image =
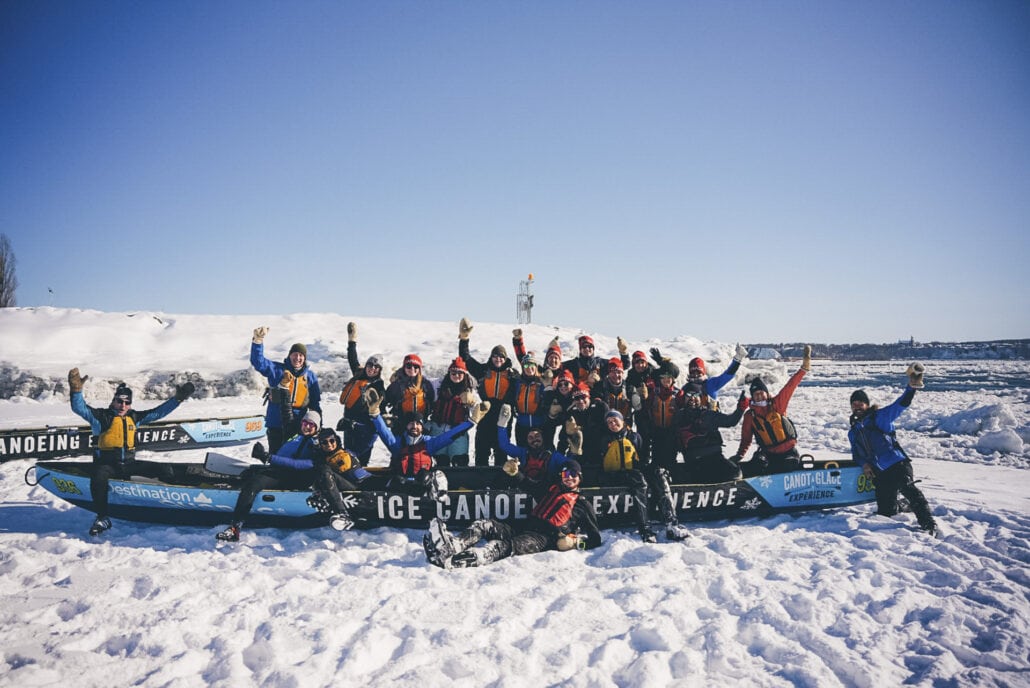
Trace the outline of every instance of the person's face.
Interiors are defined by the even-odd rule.
[[[538,430],[533,430],[528,433],[526,437],[527,445],[532,449],[536,450],[543,446],[543,438],[542,433]]]
[[[639,373],[643,373],[647,368],[648,364],[646,360],[641,358],[634,359],[632,364],[634,369]]]
[[[610,382],[615,385],[621,385],[624,379],[624,369],[614,366],[610,366],[609,368],[607,377]]]
[[[562,470],[561,481],[564,487],[571,490],[578,489],[581,481],[581,474],[573,472],[569,470]]]
[[[302,435],[307,436],[312,436],[316,434],[318,430],[318,426],[314,423],[308,420],[302,420],[300,426],[300,430]]]
[[[117,416],[124,417],[131,408],[131,403],[125,397],[118,397],[113,400],[111,407]]]
[[[413,420],[408,423],[406,427],[406,431],[408,435],[413,438],[420,437],[423,433],[423,425],[421,421]]]
[[[404,370],[407,375],[411,377],[417,376],[420,372],[421,368],[417,363],[412,362],[404,363]]]
[[[659,378],[660,385],[664,388],[668,389],[672,387],[673,383],[673,378],[670,376],[664,375]]]
[[[449,372],[449,376],[452,381],[456,383],[459,383],[464,380],[465,376],[465,371],[460,369],[452,368]]]
[[[329,436],[319,440],[319,446],[327,453],[334,453],[339,447],[337,439],[335,436]]]
[[[523,367],[524,373],[528,376],[536,376],[538,373],[538,369],[536,363],[528,363]]]
[[[752,394],[752,401],[757,402],[761,402],[768,401],[769,397],[768,393],[764,390],[755,390]]]
[[[559,368],[561,363],[560,358],[558,354],[554,352],[549,352],[545,357],[545,364],[549,369],[555,370]]]
[[[701,399],[700,395],[696,394],[688,394],[685,398],[686,405],[688,408],[695,409],[700,408],[701,404]]]
[[[863,401],[857,400],[851,402],[851,408],[853,415],[860,416],[864,415],[869,409],[869,404]]]
[[[593,356],[595,349],[594,345],[589,343],[581,343],[579,349],[581,356]]]
[[[296,351],[289,354],[289,358],[291,366],[295,369],[299,369],[303,366],[305,361],[305,357],[303,353]]]
[[[367,377],[373,378],[378,376],[381,371],[381,366],[376,365],[371,363],[365,365],[365,370]]]
[[[625,426],[624,420],[614,416],[606,418],[606,424],[609,430],[613,433],[620,433]]]
[[[571,393],[573,386],[571,381],[564,379],[557,381],[556,388],[560,395],[567,397]]]
[[[572,407],[577,410],[585,410],[589,405],[590,397],[588,393],[582,391],[578,391],[573,394],[572,401]]]
[[[503,355],[498,353],[494,354],[491,354],[490,360],[493,366],[498,368],[504,365],[505,359]]]

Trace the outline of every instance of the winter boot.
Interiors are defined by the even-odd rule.
[[[348,515],[343,513],[333,515],[330,519],[329,524],[334,530],[341,531],[349,530],[355,525],[353,520]]]
[[[97,516],[94,521],[89,531],[90,536],[97,536],[112,527],[112,524],[109,518],[105,517]]]
[[[428,562],[433,565],[438,567],[447,569],[451,567],[450,559],[446,559],[442,558],[434,543],[433,539],[430,533],[426,532],[423,538],[423,548]]]
[[[937,539],[941,537],[940,529],[939,528],[935,521],[931,519],[929,523],[921,526],[921,529],[931,537]]]
[[[671,541],[680,541],[685,540],[691,536],[687,528],[677,523],[674,522],[667,525],[666,534],[667,539]]]
[[[226,542],[238,542],[240,538],[240,534],[242,523],[240,522],[234,522],[227,528],[216,535],[216,540]]]
[[[657,543],[657,534],[649,527],[651,526],[645,524],[640,526],[638,529],[638,533],[640,536],[643,543]]]
[[[478,553],[475,549],[471,549],[456,554],[450,559],[451,567],[455,568],[478,567],[481,563]]]
[[[442,562],[450,559],[462,549],[454,536],[450,534],[444,521],[439,518],[434,518],[431,522],[428,530],[428,534],[433,548]]]

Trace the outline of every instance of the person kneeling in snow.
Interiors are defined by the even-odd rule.
[[[601,545],[602,541],[592,504],[579,493],[582,472],[580,464],[573,459],[564,464],[558,483],[525,483],[526,488],[536,501],[528,519],[516,527],[494,519],[482,519],[475,521],[464,531],[456,536],[449,533],[444,522],[438,518],[433,520],[423,540],[423,546],[430,563],[443,568],[482,566],[510,556],[535,553],[552,549],[563,551],[574,549],[592,549]],[[513,466],[517,471],[518,463],[510,460],[505,466],[506,471]],[[478,541],[487,540],[485,545],[477,548]]]
[[[870,404],[869,398],[865,390],[857,390],[850,396],[851,414],[849,436],[854,461],[861,465],[866,476],[876,480],[877,514],[887,516],[898,514],[898,496],[899,492],[908,500],[921,528],[934,537],[938,537],[938,528],[924,495],[915,484],[911,460],[897,441],[894,422],[914,399],[916,389],[923,388],[923,364],[913,363],[907,370],[909,381],[908,387],[896,401],[882,409]]]
[[[441,500],[446,496],[447,486],[446,477],[442,471],[435,469],[434,455],[476,425],[490,409],[490,403],[485,401],[468,407],[469,420],[455,426],[441,434],[435,436],[423,435],[424,417],[420,412],[407,412],[400,416],[397,435],[392,433],[380,414],[380,405],[383,399],[374,388],[367,388],[364,393],[367,407],[379,436],[391,453],[391,466],[392,475],[388,488],[413,493],[424,492],[430,499]]]

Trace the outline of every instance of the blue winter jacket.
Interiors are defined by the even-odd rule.
[[[850,430],[848,436],[851,443],[853,460],[861,465],[869,464],[880,471],[909,458],[896,440],[894,422],[911,403],[915,390],[908,387],[903,394],[893,403],[883,408],[870,410],[865,416],[855,421]]]
[[[297,435],[286,443],[274,454],[270,456],[270,464],[295,470],[310,470],[314,468],[314,461],[317,456],[316,438],[302,435]]]
[[[107,431],[118,416],[111,408],[101,408],[88,406],[85,402],[81,391],[71,393],[71,407],[73,411],[89,423],[95,443],[99,446],[99,439],[101,434]],[[144,411],[130,410],[125,414],[131,418],[136,428],[158,420],[175,410],[181,402],[173,397],[155,408]],[[94,459],[101,458],[101,455],[115,459],[121,463],[134,459],[134,449],[125,448],[102,450],[97,445],[94,449]],[[135,436],[132,443],[135,445]]]
[[[272,362],[263,355],[263,344],[252,343],[250,357],[250,362],[254,369],[264,376],[272,388],[276,388],[282,379],[285,370],[289,369],[293,372],[288,359],[281,362]],[[305,409],[316,410],[321,416],[322,410],[320,404],[320,389],[317,377],[314,372],[310,370],[305,359],[305,364],[300,373],[295,373],[295,377],[305,377],[308,390],[308,402],[305,408],[292,408],[293,417],[298,420],[305,413]],[[279,403],[274,402],[270,399],[267,407],[265,421],[266,427],[279,428],[283,426]]]

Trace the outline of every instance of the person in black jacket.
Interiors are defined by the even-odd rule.
[[[722,451],[723,443],[719,428],[736,426],[748,405],[746,396],[742,391],[735,411],[729,415],[704,406],[701,393],[695,390],[683,392],[684,406],[676,415],[674,421],[684,459],[684,465],[673,467],[674,474],[685,470],[686,475],[674,475],[676,483],[717,483],[735,480],[742,477],[740,468],[724,456]]]
[[[528,519],[513,525],[493,519],[482,519],[475,521],[464,531],[456,536],[449,533],[443,519],[433,519],[423,541],[423,546],[430,564],[445,568],[482,566],[510,556],[536,553],[547,550],[593,549],[601,545],[602,541],[592,503],[579,494],[582,472],[580,464],[574,460],[568,460],[564,466],[558,483],[524,483],[524,487],[537,500]],[[481,540],[487,540],[483,546],[476,546]]]
[[[478,381],[478,393],[482,400],[490,402],[491,410],[484,419],[484,427],[492,427],[496,422],[500,407],[511,402],[511,395],[518,377],[503,345],[493,346],[488,362],[482,363],[472,357],[469,348],[469,336],[473,326],[467,318],[462,318],[459,324],[459,356],[465,362],[469,373]],[[492,454],[495,466],[500,466],[507,458],[498,443],[496,432],[476,432],[474,446],[474,462],[476,466],[489,466]]]
[[[343,432],[344,448],[352,452],[358,459],[362,466],[368,466],[377,435],[363,398],[364,387],[372,386],[381,396],[385,394],[385,384],[382,377],[383,360],[378,354],[369,357],[362,366],[356,349],[357,327],[353,321],[347,324],[348,340],[348,363],[353,376],[344,386],[340,396],[340,402],[344,409],[343,416],[336,425],[336,429]]]

